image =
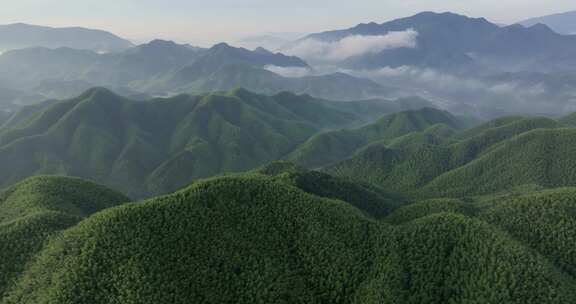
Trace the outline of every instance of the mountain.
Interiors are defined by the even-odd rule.
[[[327,101],[286,93],[269,96],[255,94],[243,89],[226,92],[193,96],[187,95],[141,101],[136,101],[119,96],[108,90],[98,87],[72,99],[24,108],[14,116],[0,133],[0,162],[8,167],[0,173],[0,188],[12,184],[30,175],[43,174],[71,175],[89,179],[108,185],[136,197],[173,191],[195,179],[223,173],[248,170],[282,157],[313,135],[323,130],[360,124],[381,115],[395,111],[402,105],[394,101],[381,101],[373,100],[344,103]]]
[[[113,52],[125,50],[133,46],[133,44],[127,40],[105,31],[76,27],[58,28],[16,23],[18,24],[0,25],[0,51],[3,52],[9,50],[26,48],[31,47],[39,47],[54,48],[67,47],[76,49],[91,50],[97,52]]]
[[[12,281],[16,279],[18,274],[22,272],[27,262],[32,259],[34,255],[40,251],[45,241],[59,232],[75,225],[83,219],[100,210],[130,201],[125,196],[105,188],[76,178],[58,177],[42,177],[30,177],[0,193],[0,299]]]
[[[46,48],[31,48],[7,52],[0,56],[0,67],[7,72],[23,71],[27,73],[19,77],[12,77],[4,76],[0,81],[12,87],[24,89],[35,89],[43,85],[47,82],[82,82],[90,84],[108,84],[113,87],[122,86],[129,86],[134,82],[147,80],[183,67],[192,63],[203,53],[202,49],[193,48],[187,45],[180,45],[169,41],[155,40],[149,43],[137,46],[122,52],[109,54],[98,54],[92,51],[67,48],[50,49]]]
[[[527,26],[533,26],[539,24],[543,24],[549,27],[553,30],[561,34],[568,35],[572,35],[576,34],[576,11],[567,12],[539,17],[531,18],[517,23]]]
[[[289,158],[290,160],[307,167],[321,167],[332,164],[350,157],[356,152],[369,145],[377,143],[378,144],[390,143],[394,140],[409,134],[416,134],[420,132],[425,132],[440,125],[449,129],[459,129],[464,127],[465,123],[447,112],[430,108],[425,108],[418,110],[414,110],[391,114],[380,119],[376,122],[358,129],[348,130],[340,130],[323,133],[312,137],[290,154]]]
[[[326,198],[344,201],[364,212],[368,216],[381,219],[388,215],[394,210],[408,202],[401,196],[391,194],[380,188],[365,184],[355,183],[348,180],[336,177],[317,171],[308,170],[291,162],[277,161],[261,167],[251,172],[272,177],[275,181],[279,181],[298,188],[307,193]]]
[[[550,129],[552,130],[536,130],[522,134],[494,147],[488,152],[463,166],[445,173],[436,178],[425,187],[424,191],[437,194],[464,195],[492,193],[526,185],[548,188],[576,185],[576,177],[573,173],[574,162],[568,156],[575,152],[573,143],[576,138],[576,130]]]
[[[297,57],[287,56],[280,53],[273,53],[261,48],[253,51],[242,48],[233,47],[225,43],[220,43],[211,48],[201,57],[192,64],[181,69],[174,75],[170,82],[179,85],[184,85],[213,74],[227,67],[234,66],[243,66],[261,68],[268,66],[302,68],[306,69],[310,68],[307,63]]]
[[[92,215],[50,239],[44,247],[6,287],[1,304],[54,303],[201,303],[465,303],[482,299],[482,303],[570,303],[576,300],[573,277],[574,263],[570,240],[574,237],[574,189],[564,189],[513,197],[494,197],[467,202],[456,200],[421,201],[398,209],[379,222],[346,201],[312,194],[276,177],[261,172],[199,181],[173,194],[107,209]],[[301,171],[284,163],[262,169],[267,173],[293,174]],[[23,196],[35,188],[22,189]],[[337,190],[337,184],[326,188],[330,191]]]
[[[394,87],[378,84],[370,80],[355,77],[342,73],[323,75],[296,77],[283,77],[267,69],[271,67],[311,71],[305,62],[297,58],[260,50],[251,51],[222,44],[209,49],[201,49],[168,41],[156,40],[120,53],[108,54],[97,54],[93,52],[63,48],[59,49],[33,48],[8,52],[0,56],[0,68],[8,72],[0,76],[0,82],[13,91],[34,93],[36,97],[27,102],[18,95],[11,94],[6,97],[6,102],[25,103],[38,102],[44,99],[73,97],[94,86],[105,86],[129,96],[148,95],[162,96],[183,93],[200,93],[230,90],[239,87],[244,87],[253,91],[265,94],[275,94],[284,91],[290,91],[301,94],[309,94],[319,98],[343,100],[352,100],[382,97],[392,97],[400,95]],[[20,77],[11,77],[18,72]]]
[[[161,83],[159,87],[152,86],[149,90],[154,91],[160,91],[165,90],[175,92],[209,92],[230,90],[240,86],[262,94],[274,94],[285,91],[289,91],[299,94],[308,94],[320,98],[344,101],[359,99],[390,97],[397,95],[398,93],[396,88],[379,84],[367,79],[358,78],[342,73],[313,76],[293,77],[284,77],[265,69],[243,65],[226,65],[212,73],[208,72],[200,76],[188,74],[187,69],[182,70],[166,81]]]
[[[0,84],[13,91],[26,92],[34,97],[25,99],[16,94],[7,95],[5,103],[22,103],[27,104],[53,98],[71,98],[94,86],[105,86],[128,96],[150,95],[155,96],[164,96],[182,93],[201,93],[227,90],[242,87],[264,94],[274,94],[284,91],[291,91],[302,94],[306,93],[320,98],[344,100],[353,100],[380,97],[390,97],[399,95],[395,88],[341,73],[325,75],[294,77],[284,77],[267,70],[275,68],[303,70],[308,74],[313,71],[305,62],[298,58],[259,49],[252,51],[223,44],[217,45],[209,49],[203,49],[161,40],[154,40],[149,43],[137,46],[122,52],[107,54],[100,54],[90,51],[67,48],[50,49],[46,48],[32,48],[6,52],[0,56],[0,69],[7,72],[0,75]]]
[[[381,51],[370,51],[343,59],[338,64],[345,67],[356,69],[375,69],[386,67],[412,66],[448,70],[458,70],[464,67],[481,67],[496,70],[516,70],[529,69],[542,72],[543,65],[548,70],[566,70],[574,68],[575,63],[572,59],[576,45],[576,37],[559,35],[544,25],[525,27],[518,25],[503,27],[493,24],[483,18],[472,18],[451,13],[442,13],[424,12],[413,16],[379,24],[374,23],[362,24],[352,28],[309,35],[296,43],[296,48],[300,44],[312,41],[323,43],[337,42],[349,37],[381,37],[385,43],[387,35],[403,35],[398,33],[416,32],[415,45],[409,44],[387,48]]]
[[[340,103],[286,93],[270,96],[259,95],[242,89],[214,94],[134,101],[97,87],[73,99],[23,107],[0,131],[1,185],[13,184],[0,194],[0,304],[56,303],[299,303],[571,303],[576,301],[576,259],[571,241],[576,235],[576,185],[575,164],[576,130],[568,126],[574,114],[556,120],[538,117],[504,117],[465,129],[467,122],[444,111],[427,108],[391,114],[363,127],[322,133],[359,141],[351,158],[316,171],[286,161],[274,161],[322,130],[358,123],[370,112],[383,111],[393,105],[372,101]],[[76,178],[57,176],[38,176],[7,184],[7,172],[28,175],[40,172],[79,175],[137,195],[176,192],[138,202],[105,187]],[[348,147],[345,143],[332,149],[318,150],[319,155]],[[208,179],[190,178],[200,169]]]
[[[451,140],[437,142],[416,142],[415,144],[396,147],[384,143],[372,145],[361,151],[351,158],[325,168],[325,172],[340,177],[359,181],[388,189],[394,189],[403,195],[421,198],[459,197],[559,187],[576,185],[576,176],[571,168],[576,165],[569,155],[573,155],[576,132],[563,123],[547,118],[532,118],[512,117],[499,119],[466,131],[452,135]]]

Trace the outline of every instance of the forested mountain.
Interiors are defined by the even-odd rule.
[[[472,18],[451,13],[442,13],[424,12],[410,17],[398,19],[380,24],[375,23],[361,24],[352,28],[308,35],[295,45],[309,41],[334,42],[353,36],[384,36],[388,34],[409,31],[416,31],[416,44],[386,49],[379,52],[368,52],[343,59],[339,64],[347,67],[359,69],[374,69],[385,67],[415,66],[448,70],[477,66],[500,70],[508,69],[514,71],[526,69],[535,71],[550,70],[566,70],[575,68],[576,62],[572,59],[576,45],[576,36],[564,36],[553,31],[545,25],[539,24],[528,27],[514,25],[502,27],[492,23],[483,18]]]
[[[463,132],[454,134],[445,141],[415,142],[398,147],[384,143],[376,144],[358,152],[355,156],[325,169],[328,173],[368,183],[390,189],[395,189],[400,193],[414,197],[458,197],[496,193],[509,191],[560,187],[576,185],[576,176],[571,168],[575,167],[574,150],[575,130],[560,122],[546,118],[533,118],[511,117],[496,120]]]
[[[27,107],[5,119],[0,132],[0,160],[8,169],[0,172],[0,185],[8,186],[30,175],[57,174],[76,176],[97,181],[137,198],[176,190],[194,180],[224,173],[245,171],[275,160],[286,159],[308,168],[320,168],[333,175],[366,183],[409,197],[454,197],[488,194],[524,187],[537,189],[576,185],[576,177],[567,168],[573,167],[573,142],[575,137],[571,115],[555,120],[548,118],[504,117],[467,130],[471,121],[431,107],[422,99],[372,100],[352,102],[332,102],[286,93],[269,96],[256,94],[243,89],[219,93],[137,101],[122,97],[104,89],[91,89],[75,99],[48,102]]]
[[[0,193],[0,298],[6,293],[6,288],[24,268],[26,263],[30,261],[38,251],[40,251],[45,241],[59,232],[75,225],[83,219],[100,210],[126,202],[130,199],[120,194],[100,186],[79,179],[62,177],[46,177],[31,177]]]
[[[17,23],[18,24],[0,25],[0,52],[10,50],[31,47],[41,47],[54,48],[65,47],[90,50],[98,52],[111,52],[124,50],[133,46],[132,43],[111,33],[105,31],[89,29],[77,27],[57,28]]]
[[[446,112],[430,108],[425,108],[419,110],[407,111],[388,115],[371,124],[358,129],[351,130],[343,129],[319,134],[311,138],[295,150],[289,157],[292,161],[308,167],[321,167],[350,157],[357,151],[369,145],[376,144],[392,144],[394,140],[404,141],[407,134],[411,138],[418,134],[423,134],[423,136],[432,141],[437,140],[435,133],[440,137],[446,130],[463,128],[467,123]]]
[[[195,179],[228,172],[244,171],[278,159],[289,153],[298,145],[322,130],[360,124],[385,114],[428,105],[425,101],[417,99],[392,101],[372,100],[344,103],[327,101],[286,93],[269,96],[255,94],[243,89],[228,92],[194,96],[183,95],[170,98],[145,101],[134,101],[117,95],[108,90],[100,88],[90,90],[76,98],[59,102],[54,101],[25,108],[14,115],[0,131],[0,161],[5,169],[0,172],[0,186],[6,186],[28,176],[38,174],[61,174],[88,178],[116,188],[134,197],[173,191]]]
[[[575,233],[575,189],[569,188],[524,195],[486,197],[466,200],[444,199],[422,201],[402,207],[392,204],[395,198],[361,185],[305,170],[286,163],[276,163],[249,174],[199,181],[171,195],[105,209],[60,232],[41,246],[48,232],[37,239],[26,239],[31,248],[42,248],[36,257],[3,251],[10,258],[19,257],[17,264],[1,258],[0,267],[11,267],[11,276],[0,282],[0,303],[165,303],[225,303],[464,303],[480,301],[486,303],[570,303],[576,300],[574,273],[576,263],[569,244]],[[124,198],[90,183],[58,178],[37,178],[23,182],[3,194],[0,206],[10,209],[30,201],[48,210],[61,206],[61,211],[86,216],[108,201],[112,207]],[[389,208],[376,219],[369,208],[349,203],[344,199]],[[26,218],[32,209],[22,209],[17,218]],[[11,244],[25,236],[9,233]],[[99,198],[92,202],[86,201],[83,194]]]

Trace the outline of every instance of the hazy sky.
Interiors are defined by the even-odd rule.
[[[206,45],[221,41],[234,41],[240,37],[269,32],[290,32],[305,33],[349,27],[359,23],[373,22],[382,22],[426,10],[437,11],[450,11],[477,17],[481,16],[500,23],[510,23],[531,17],[572,10],[576,10],[576,0],[375,0],[172,0],[0,0],[0,24],[20,22],[57,26],[80,26],[105,29],[131,39],[140,41],[156,38],[170,39],[200,45]]]

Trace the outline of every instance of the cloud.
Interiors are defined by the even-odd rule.
[[[303,67],[284,67],[272,65],[268,65],[264,67],[264,69],[284,77],[296,78],[311,75],[313,71],[311,69]]]
[[[313,39],[306,39],[298,42],[294,45],[282,50],[286,54],[297,56],[308,60],[325,61],[339,61],[351,57],[372,53],[378,53],[385,50],[400,48],[413,48],[417,47],[417,42],[418,32],[412,29],[402,31],[390,32],[384,35],[372,36],[352,35],[337,41],[330,42]]]
[[[576,98],[571,98],[571,91],[559,91],[543,82],[522,81],[522,78],[502,80],[495,78],[469,72],[465,75],[459,74],[453,74],[429,68],[422,68],[411,66],[404,66],[395,68],[388,67],[369,70],[339,70],[358,77],[369,78],[379,83],[396,86],[401,89],[403,94],[421,96],[454,113],[475,113],[480,116],[484,115],[488,118],[509,113],[526,113],[542,115],[547,114],[556,114],[576,111]],[[473,109],[478,112],[469,112]]]

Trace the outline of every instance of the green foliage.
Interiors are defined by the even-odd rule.
[[[572,157],[576,152],[576,130],[568,129],[538,129],[518,136],[499,144],[489,152],[464,165],[439,176],[426,186],[422,191],[438,196],[454,196],[488,194],[497,192],[528,184],[533,184],[548,188],[576,185],[576,160]]]
[[[366,188],[303,169],[287,163],[275,163],[248,174],[203,180],[173,194],[108,209],[94,214],[50,241],[0,300],[1,304],[148,303],[495,303],[570,303],[576,301],[575,283],[571,271],[576,263],[570,246],[574,232],[574,189],[566,189],[532,195],[486,198],[482,201],[432,200],[402,207],[381,221],[376,221],[347,202],[320,197],[336,196],[353,198]],[[310,188],[306,192],[298,188],[304,185]]]
[[[102,212],[90,218],[52,242],[25,275],[4,303],[213,303],[257,303],[348,302],[353,292],[367,274],[372,247],[378,239],[364,232],[378,226],[373,222],[364,220],[360,212],[342,202],[319,199],[284,184],[260,177],[238,178],[234,177],[201,182],[175,194]],[[48,273],[42,269],[54,269]]]
[[[354,106],[286,93],[269,96],[260,95],[241,89],[228,92],[197,96],[182,95],[171,98],[137,102],[116,95],[108,90],[100,88],[89,90],[77,98],[22,110],[6,129],[0,131],[0,161],[5,169],[0,172],[0,187],[5,187],[31,175],[44,174],[70,175],[93,180],[120,190],[132,197],[141,197],[174,191],[197,179],[223,173],[249,170],[282,157],[320,130],[362,123],[372,115],[385,112],[391,109],[380,102],[366,101]]]
[[[82,219],[100,210],[128,201],[127,197],[100,186],[74,178],[58,177],[34,177],[25,180],[11,187],[0,194],[0,298],[4,293],[6,289],[24,268],[29,261],[42,247],[46,239],[58,232],[73,226]]]
[[[474,215],[475,209],[473,205],[462,201],[458,199],[431,199],[410,204],[404,207],[397,209],[391,214],[386,217],[386,221],[393,224],[399,224],[406,223],[419,218],[425,217],[429,215],[441,213],[451,213],[469,215]]]
[[[167,192],[195,179],[194,183],[172,194],[118,206],[129,198],[103,187],[76,178],[39,176],[22,181],[0,193],[0,304],[151,303],[490,303],[576,303],[576,188],[557,188],[576,185],[576,130],[566,128],[566,119],[506,117],[461,132],[462,122],[448,113],[427,108],[390,115],[361,128],[330,131],[314,136],[321,130],[362,123],[371,111],[387,111],[387,106],[371,101],[339,104],[286,93],[263,97],[242,89],[222,93],[135,102],[96,88],[75,99],[46,105],[37,110],[23,109],[0,133],[0,161],[7,170],[0,172],[0,183],[7,186],[23,176],[40,173],[83,176],[125,189],[134,195]],[[200,177],[255,168],[252,172],[195,180]],[[300,159],[300,164],[281,161],[263,164],[283,157]],[[338,162],[315,172],[305,168]]]
[[[519,187],[548,188],[576,185],[576,177],[575,173],[576,162],[573,158],[576,136],[575,130],[563,129],[564,124],[548,118],[532,118],[510,117],[495,120],[458,134],[445,136],[443,141],[429,136],[422,140],[422,133],[411,133],[396,140],[397,144],[386,147],[376,144],[361,150],[354,157],[323,169],[327,173],[393,190],[406,196],[418,198],[447,197],[458,197],[489,194],[510,191]]]
[[[501,228],[509,233],[513,237],[547,257],[559,268],[572,276],[576,276],[576,251],[573,246],[576,235],[576,189],[571,188],[544,191],[540,193],[517,196],[495,202],[493,207],[480,214],[480,218]]]
[[[333,131],[317,135],[311,138],[291,154],[288,159],[304,166],[315,168],[335,163],[351,156],[363,147],[371,144],[392,142],[395,146],[404,146],[411,142],[420,141],[416,139],[398,139],[404,136],[414,136],[414,132],[425,132],[422,136],[426,139],[427,135],[446,134],[446,128],[460,128],[464,124],[449,113],[431,108],[424,108],[420,110],[405,111],[386,116],[374,123],[358,129]],[[444,127],[431,127],[442,123]],[[436,140],[429,139],[435,143]]]
[[[405,281],[410,288],[406,298],[402,303],[569,303],[575,300],[574,281],[556,268],[545,258],[533,252],[500,231],[481,221],[460,215],[447,213],[439,213],[413,221],[403,226],[399,235],[404,269],[408,274]]]
[[[317,196],[345,201],[365,212],[366,216],[371,216],[377,218],[381,218],[389,214],[392,210],[405,203],[405,199],[397,195],[391,194],[377,187],[366,184],[359,184],[316,171],[309,171],[292,163],[286,162],[274,162],[259,169],[255,172],[274,177],[274,179],[296,187],[306,192]]]
[[[560,118],[559,121],[567,125],[572,127],[576,127],[576,113],[572,113],[570,114]]]

